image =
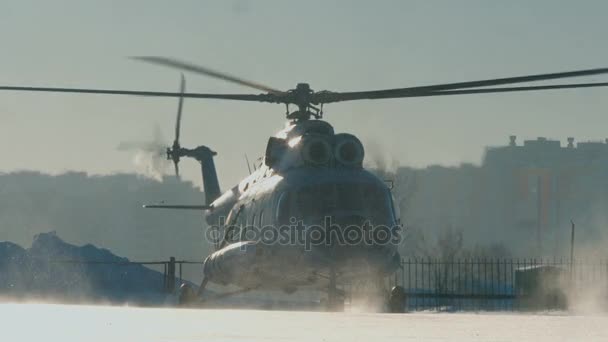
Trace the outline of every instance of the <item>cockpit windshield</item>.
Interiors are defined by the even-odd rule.
[[[290,217],[303,218],[321,218],[328,215],[343,214],[353,214],[367,218],[373,223],[386,224],[394,219],[394,215],[390,193],[387,189],[368,183],[333,183],[306,186],[286,192],[280,199],[278,211],[280,222],[287,222]]]

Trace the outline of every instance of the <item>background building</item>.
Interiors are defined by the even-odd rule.
[[[559,141],[541,137],[518,144],[515,136],[511,136],[508,145],[487,148],[481,166],[465,165],[450,168],[437,166],[416,170],[401,168],[397,170],[397,177],[414,177],[416,184],[413,195],[409,196],[409,201],[402,210],[407,213],[406,221],[414,228],[431,238],[448,229],[463,231],[465,243],[486,245],[499,243],[506,245],[514,254],[541,257],[565,255],[569,248],[571,218],[577,223],[577,242],[591,250],[600,250],[608,233],[608,141],[575,143],[574,138],[568,138],[564,147]]]

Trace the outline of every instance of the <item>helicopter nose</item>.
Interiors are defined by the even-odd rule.
[[[362,226],[366,222],[370,220],[362,214],[352,213],[351,214],[341,215],[333,215],[331,216],[334,222],[343,227],[351,226],[353,225]]]
[[[328,247],[333,249],[352,248],[358,246],[364,246],[368,244],[369,231],[371,228],[368,218],[361,214],[351,213],[352,214],[326,216],[323,223],[328,244]]]
[[[345,228],[349,226],[353,226],[362,227],[367,223],[372,223],[369,217],[363,213],[352,212],[350,213],[343,213],[330,215],[331,221],[336,224],[343,228]]]

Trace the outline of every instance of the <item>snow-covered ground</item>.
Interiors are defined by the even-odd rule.
[[[608,341],[608,316],[594,316],[549,314],[545,315],[509,314],[457,314],[435,313],[395,314],[340,313],[233,310],[200,310],[165,308],[143,308],[77,305],[29,304],[0,304],[0,341],[7,341],[174,341],[402,341]]]

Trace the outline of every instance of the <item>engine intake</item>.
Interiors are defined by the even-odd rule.
[[[362,167],[362,163],[364,158],[364,149],[362,144],[358,138],[353,135],[345,133],[337,134],[335,136],[334,154],[337,162],[345,166],[352,167]]]
[[[332,158],[332,150],[330,145],[328,141],[324,138],[320,136],[314,135],[309,135],[302,140],[304,140],[301,152],[303,160],[308,164],[316,165],[320,166],[329,164]]]

